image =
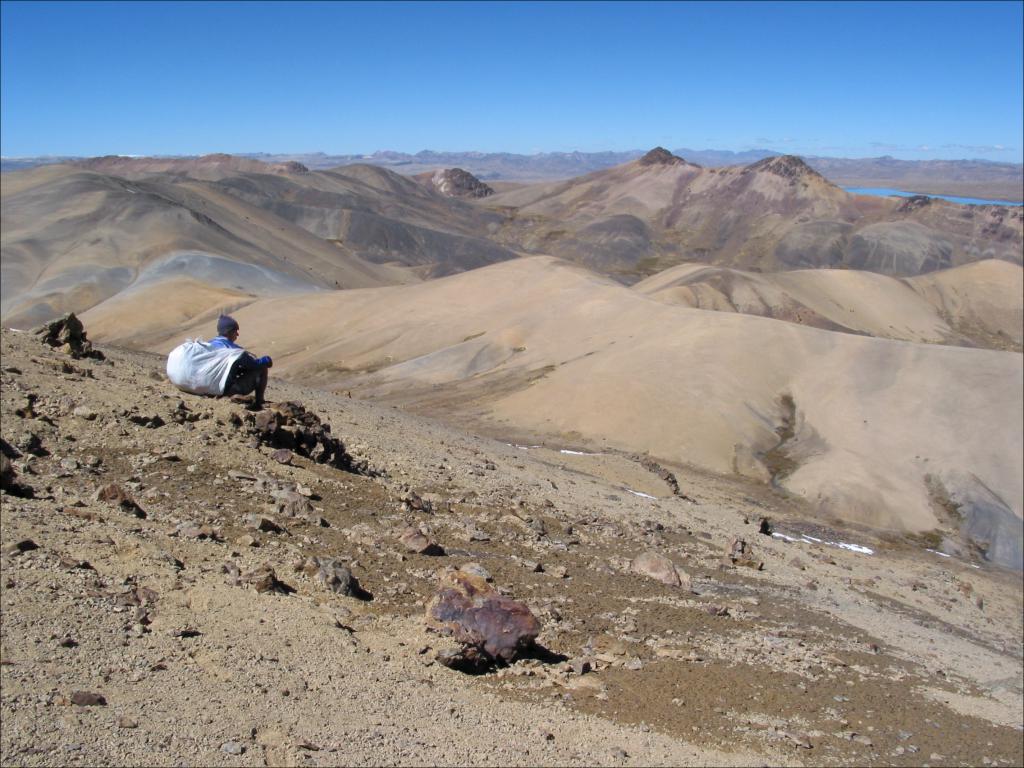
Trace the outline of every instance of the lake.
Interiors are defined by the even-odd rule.
[[[1024,204],[1020,202],[1011,202],[999,200],[991,200],[976,198],[933,194],[925,196],[941,199],[960,204],[977,205],[991,205],[1020,206]],[[842,187],[845,191],[854,194],[881,196],[910,197],[921,194],[886,188]]]

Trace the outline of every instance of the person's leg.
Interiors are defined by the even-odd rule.
[[[262,407],[264,400],[264,396],[268,381],[268,369],[264,367],[259,370],[259,375],[256,386],[255,395],[255,401],[254,405],[257,407]]]

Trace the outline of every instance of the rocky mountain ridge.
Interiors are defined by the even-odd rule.
[[[520,187],[491,196],[479,204],[510,217],[494,237],[528,251],[541,251],[575,261],[629,283],[681,263],[696,262],[766,272],[808,267],[847,268],[905,277],[976,261],[981,254],[1020,264],[1024,247],[1024,209],[1004,206],[963,206],[923,197],[906,200],[847,194],[796,156],[776,156],[742,167],[705,168],[682,160],[659,148],[643,159],[567,181]]]
[[[239,155],[268,163],[298,162],[310,168],[319,170],[356,163],[372,163],[406,175],[414,175],[452,167],[464,168],[478,177],[490,181],[540,182],[570,178],[635,160],[644,154],[642,149],[620,152],[541,153],[534,155],[503,153],[422,151],[418,153],[380,152],[369,154],[344,154],[312,153],[290,154],[254,153]],[[1020,202],[1024,197],[1024,166],[1018,163],[1005,163],[982,160],[900,160],[887,156],[871,158],[847,158],[804,156],[805,161],[836,184],[854,187],[887,187],[929,194],[957,195]],[[770,150],[727,151],[678,148],[672,153],[709,168],[746,165],[783,153]],[[1,158],[0,169],[5,172],[57,163],[73,162],[83,158],[54,156],[33,158]]]

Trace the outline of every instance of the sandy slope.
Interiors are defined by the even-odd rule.
[[[1021,554],[1022,362],[1019,354],[900,342],[829,332],[763,318],[669,306],[554,259],[532,257],[416,286],[306,295],[301,302],[285,298],[255,302],[236,313],[253,348],[275,356],[275,374],[331,386],[341,386],[439,411],[476,415],[497,428],[561,435],[725,472],[737,472],[775,481],[813,501],[822,513],[898,531],[963,530],[988,545],[992,558],[1019,566]],[[185,335],[209,334],[208,326],[193,326],[152,347],[166,352]],[[950,503],[959,506],[963,521],[950,517]]]
[[[870,272],[843,270],[802,270],[764,274],[692,264],[671,268],[635,284],[634,289],[664,302],[705,309],[760,315],[833,330],[846,330],[878,337],[910,341],[1021,348],[1024,301],[1023,269],[1018,265],[994,259],[902,280]]]
[[[1022,305],[1024,294],[1024,270],[1008,263],[997,261],[982,261],[953,270],[936,272],[908,279],[906,283],[940,311],[941,315],[955,328],[966,335],[974,334],[982,340],[987,336],[996,343],[1007,340],[1019,347],[1024,339],[1024,311]]]

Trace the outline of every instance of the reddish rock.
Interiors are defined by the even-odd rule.
[[[464,654],[484,662],[502,661],[511,662],[524,650],[532,646],[541,628],[540,623],[525,604],[500,594],[480,576],[453,569],[447,569],[440,574],[439,591],[427,606],[426,617],[428,627],[451,637],[465,646]]]

